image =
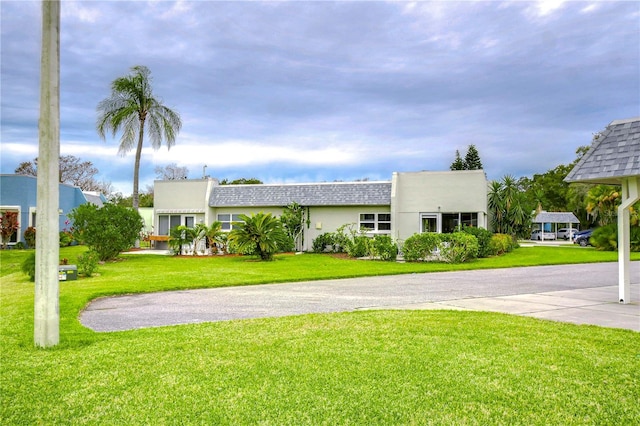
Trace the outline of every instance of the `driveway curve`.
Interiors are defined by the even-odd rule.
[[[420,307],[430,303],[520,295],[617,286],[617,262],[592,264],[547,266],[434,273],[427,273],[328,280],[163,292],[109,297],[93,300],[80,315],[81,323],[92,330],[103,332],[172,325],[267,317],[276,317],[303,314],[353,311],[363,309],[386,309]],[[607,299],[606,303],[616,303],[617,287]],[[631,313],[639,308],[637,304],[628,308]],[[633,261],[636,272],[640,263]]]

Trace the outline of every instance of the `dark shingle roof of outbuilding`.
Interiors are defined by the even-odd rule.
[[[565,179],[568,182],[577,182],[582,181],[596,183],[619,184],[623,177],[640,176],[640,117],[635,118],[613,121],[607,127]]]
[[[533,220],[534,223],[581,223],[574,214],[570,212],[540,212]]]
[[[220,185],[213,188],[209,202],[210,207],[230,207],[283,206],[295,202],[303,206],[344,206],[367,205],[391,205],[391,182],[351,182],[341,183],[283,184],[235,185]]]

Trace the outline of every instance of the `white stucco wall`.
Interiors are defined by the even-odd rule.
[[[311,250],[313,240],[322,233],[335,232],[340,226],[351,223],[358,224],[360,213],[391,213],[391,237],[401,241],[421,231],[421,215],[426,214],[436,215],[442,222],[442,215],[449,213],[477,213],[478,226],[486,228],[487,222],[487,194],[488,184],[483,170],[476,171],[459,171],[394,173],[392,177],[391,205],[371,206],[338,206],[312,207],[308,209],[310,222],[308,228],[305,224],[304,249]],[[208,206],[210,192],[215,181],[211,179],[198,179],[200,180],[156,181],[154,188],[155,209],[154,218],[157,224],[158,214],[175,214],[196,216],[196,222],[209,225],[216,220],[218,214],[249,214],[263,212],[281,216],[283,209],[279,207],[235,207],[213,208]]]
[[[346,224],[355,223],[357,228],[360,213],[386,213],[390,212],[390,206],[331,206],[329,207],[309,207],[308,212],[310,221],[308,228],[305,223],[304,230],[304,251],[311,251],[313,241],[318,235],[329,232],[334,232],[341,226]],[[277,217],[281,216],[283,212],[283,208],[267,207],[226,207],[222,208],[211,208],[211,215],[212,221],[217,219],[217,214],[244,214],[248,215],[261,212],[266,213],[270,213]]]
[[[208,187],[211,181],[210,179],[188,180],[163,180],[154,182],[154,208],[156,213],[161,212],[195,211],[204,213],[208,206]]]
[[[487,182],[484,171],[480,170],[467,171],[419,172],[394,173],[392,179],[392,236],[397,239],[404,240],[414,234],[420,232],[422,214],[433,214],[440,218],[443,213],[476,213],[478,217],[478,226],[486,228],[487,200]]]

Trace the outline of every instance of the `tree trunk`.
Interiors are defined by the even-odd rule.
[[[140,118],[140,126],[138,143],[136,149],[135,161],[134,166],[133,186],[132,201],[133,210],[138,211],[139,207],[139,172],[141,157],[144,135],[144,128],[145,122],[144,118]]]

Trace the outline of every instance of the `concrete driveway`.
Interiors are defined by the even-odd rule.
[[[617,263],[585,264],[401,275],[221,288],[165,292],[101,298],[90,303],[80,316],[80,321],[88,328],[102,332],[181,324],[268,317],[276,317],[312,313],[344,312],[365,309],[463,309],[502,312],[581,324],[591,324],[640,331],[640,262],[632,262],[632,303],[624,305],[618,303]]]

